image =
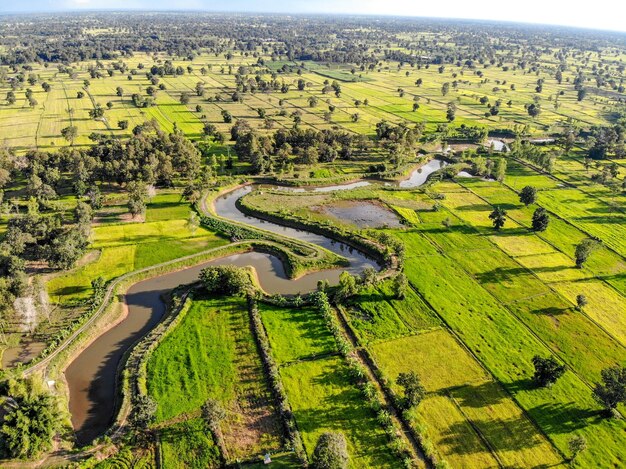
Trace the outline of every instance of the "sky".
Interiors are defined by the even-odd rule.
[[[148,10],[199,10],[214,11],[288,13],[338,13],[479,19],[499,20],[532,23],[552,24],[619,31],[626,32],[626,0],[611,0],[598,3],[589,2],[579,3],[574,0],[528,0],[512,2],[503,0],[300,0],[129,0],[0,0],[0,13],[92,10],[121,10],[125,9]]]

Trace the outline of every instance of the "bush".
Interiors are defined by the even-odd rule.
[[[347,449],[347,443],[345,437],[342,433],[326,432],[321,435],[314,451],[312,460],[314,469],[344,469],[348,467],[349,457]]]
[[[230,265],[216,266],[203,269],[200,274],[200,278],[209,293],[220,293],[234,295],[241,295],[247,292],[251,287],[250,275],[245,269]]]

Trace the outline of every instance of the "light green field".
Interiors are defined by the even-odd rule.
[[[441,330],[376,344],[371,349],[379,368],[394,382],[399,373],[413,371],[419,375],[428,393],[428,397],[418,409],[413,425],[425,424],[427,434],[443,457],[454,467],[496,467],[498,459],[508,466],[546,464],[548,460],[557,465],[561,460],[548,441],[541,435],[511,398],[496,384],[491,381],[488,375],[472,357],[445,331]],[[395,392],[401,391],[394,385]]]
[[[320,434],[328,431],[343,432],[347,440],[351,468],[390,468],[397,467],[398,463],[391,454],[387,446],[387,440],[372,411],[363,406],[363,399],[359,390],[350,383],[347,373],[347,369],[340,358],[333,357],[310,361],[305,361],[281,368],[281,376],[299,429],[301,433],[307,453],[312,454]]]
[[[145,222],[131,222],[121,223],[114,218],[112,222],[96,226],[93,230],[92,251],[86,255],[87,263],[71,271],[52,278],[47,284],[49,294],[55,303],[66,304],[88,297],[91,293],[91,281],[100,276],[108,281],[128,272],[226,244],[226,240],[201,227],[193,230],[186,225],[190,210],[189,205],[180,201],[180,194],[164,193],[153,198],[148,207]]]

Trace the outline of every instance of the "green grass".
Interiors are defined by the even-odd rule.
[[[150,357],[147,367],[148,373],[147,383],[149,394],[158,402],[157,421],[163,421],[185,413],[196,411],[210,397],[227,402],[233,399],[235,395],[234,384],[236,380],[237,368],[235,362],[235,338],[232,333],[230,322],[236,316],[245,314],[245,302],[239,298],[207,298],[193,301],[183,320],[161,343]],[[244,329],[242,336],[248,335]]]
[[[585,436],[589,443],[589,451],[583,456],[584,460],[602,464],[618,463],[622,458],[622,431],[616,431],[623,423],[599,418],[597,403],[593,401],[589,388],[573,373],[568,373],[551,389],[535,389],[529,378],[532,374],[531,358],[534,354],[548,355],[552,352],[515,317],[503,307],[452,261],[441,256],[429,256],[429,263],[420,263],[415,259],[407,260],[406,271],[410,281],[425,297],[451,328],[488,369],[513,395],[525,411],[530,415],[561,451],[567,452],[567,440],[574,431]],[[445,277],[439,274],[446,271]]]
[[[221,401],[227,413],[227,417],[222,423],[222,430],[229,453],[229,457],[246,459],[262,451],[278,449],[279,445],[279,425],[273,410],[272,401],[254,339],[252,335],[245,300],[237,297],[225,298],[196,295],[181,321],[159,345],[150,357],[147,366],[147,392],[158,402],[157,421],[166,421],[184,414],[196,415],[204,402],[210,397]]]
[[[222,467],[218,448],[215,443],[203,419],[198,418],[176,424],[158,431],[160,436],[163,467],[175,469],[190,469],[194,468],[201,469]]]
[[[350,306],[347,310],[350,320],[350,325],[356,332],[360,340],[365,343],[397,337],[438,326],[439,322],[435,317],[430,309],[420,297],[412,290],[407,291],[405,298],[401,300],[396,298],[391,281],[380,282],[376,287],[369,287],[350,300]]]
[[[147,210],[145,222],[120,223],[116,221],[96,226],[93,230],[92,251],[88,256],[89,262],[75,269],[53,277],[47,283],[48,292],[54,302],[64,305],[70,304],[88,297],[91,293],[91,281],[100,276],[108,281],[128,272],[182,257],[227,244],[226,240],[201,227],[194,231],[187,226],[187,219],[190,209],[188,204],[180,200],[180,195],[175,193],[161,193],[154,197]]]
[[[343,432],[348,442],[351,468],[387,468],[398,467],[399,462],[391,455],[387,445],[387,440],[372,411],[363,405],[363,398],[357,388],[350,383],[347,373],[347,369],[340,357],[331,357],[317,360],[301,362],[280,369],[281,377],[307,452],[311,455],[321,434],[328,431]]]
[[[336,344],[334,338],[327,328],[321,314],[313,308],[280,308],[260,303],[259,308],[264,326],[267,331],[274,359],[280,364],[336,352]]]

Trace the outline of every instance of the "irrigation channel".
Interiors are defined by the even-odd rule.
[[[315,289],[319,280],[324,279],[335,284],[343,270],[359,275],[367,265],[380,268],[375,262],[354,248],[320,235],[283,226],[245,215],[236,207],[236,201],[254,189],[250,184],[234,190],[216,199],[214,206],[215,213],[222,218],[250,225],[321,246],[348,259],[350,265],[344,268],[314,272],[296,279],[288,279],[282,262],[273,255],[255,252],[231,255],[206,262],[199,265],[138,282],[131,287],[126,294],[127,316],[118,324],[101,335],[81,352],[71,363],[65,371],[69,394],[69,406],[78,444],[85,444],[105,433],[112,423],[116,411],[117,377],[120,363],[126,351],[148,333],[164,316],[166,309],[162,296],[175,287],[196,281],[201,270],[209,266],[230,264],[240,266],[250,266],[255,269],[261,286],[268,294],[295,294],[309,292]],[[414,171],[408,179],[398,184],[403,188],[417,187],[425,182],[429,174],[446,165],[438,159],[432,161]],[[335,186],[305,189],[312,191],[324,192],[349,189],[374,183],[365,181]]]

